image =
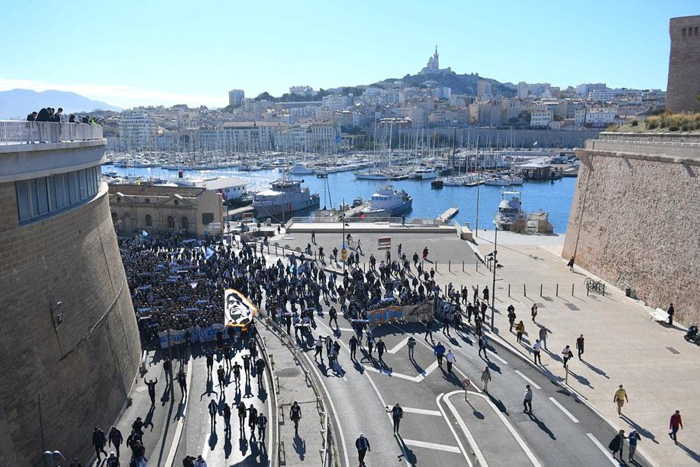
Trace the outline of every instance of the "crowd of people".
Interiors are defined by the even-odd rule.
[[[95,119],[87,115],[81,117],[74,114],[71,114],[67,116],[63,113],[63,108],[54,109],[53,107],[46,107],[40,109],[38,112],[34,111],[27,115],[26,121],[31,122],[46,122],[79,123],[88,123],[86,124],[98,123]]]

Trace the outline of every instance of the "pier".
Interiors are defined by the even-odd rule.
[[[459,208],[455,207],[451,207],[445,211],[440,215],[436,218],[436,221],[441,223],[445,223],[456,216],[459,212]]]

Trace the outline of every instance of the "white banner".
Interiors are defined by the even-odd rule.
[[[225,289],[224,322],[225,326],[244,327],[250,324],[257,313],[257,309],[245,296],[235,289]]]

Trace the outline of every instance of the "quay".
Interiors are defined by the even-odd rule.
[[[436,219],[439,222],[445,223],[454,217],[459,213],[459,208],[455,207],[451,207],[438,216]]]
[[[431,221],[403,223],[401,218],[379,218],[370,220],[348,219],[344,222],[335,219],[293,218],[287,222],[285,230],[288,233],[343,233],[347,234],[364,233],[401,233],[424,234],[458,234],[458,226],[446,225]]]

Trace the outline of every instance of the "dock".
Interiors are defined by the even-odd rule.
[[[251,205],[245,206],[227,211],[226,218],[229,220],[236,220],[241,218],[248,213],[252,214],[254,212],[254,208],[251,203]]]
[[[443,223],[445,223],[454,217],[459,213],[459,208],[455,207],[451,207],[445,211],[440,215],[436,218],[436,221]]]

